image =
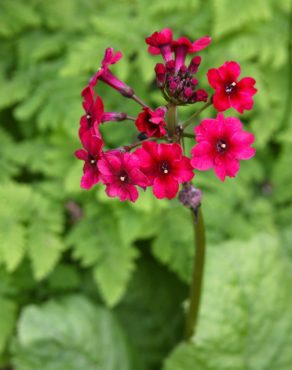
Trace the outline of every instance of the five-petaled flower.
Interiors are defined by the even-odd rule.
[[[144,132],[148,137],[157,137],[157,138],[165,136],[166,132],[166,123],[164,119],[166,111],[165,107],[160,107],[153,111],[148,107],[144,107],[142,112],[138,116],[135,122],[137,128],[140,132]]]
[[[125,153],[117,151],[109,151],[104,153],[98,163],[98,167],[100,174],[101,181],[106,185],[106,192],[109,197],[117,197],[122,201],[128,200],[135,202],[138,197],[138,191],[136,187],[137,185],[145,189],[149,183],[147,177],[143,174],[139,168],[139,159],[135,154]]]
[[[239,160],[246,160],[252,158],[255,154],[255,149],[250,146],[254,141],[254,137],[251,133],[243,131],[241,122],[238,118],[232,117],[224,118],[223,114],[219,113],[216,119],[205,119],[194,129],[196,136],[196,140],[198,144],[194,146],[191,152],[193,157],[192,156],[191,164],[195,169],[204,171],[213,167],[216,175],[222,181],[224,181],[226,176],[231,177],[235,177],[240,167]]]
[[[140,167],[143,172],[148,178],[152,186],[153,184],[153,194],[159,199],[166,198],[171,199],[175,197],[179,188],[179,184],[189,181],[193,178],[194,174],[188,157],[182,155],[182,150],[180,145],[176,143],[168,144],[152,142],[143,142],[142,148],[137,149],[135,153],[137,154],[140,160]]]
[[[215,93],[213,97],[213,103],[215,108],[221,113],[231,107],[235,108],[239,113],[243,113],[246,110],[252,109],[254,103],[252,97],[257,91],[257,90],[254,86],[256,82],[252,77],[245,77],[238,81],[241,72],[239,64],[233,61],[225,62],[222,66],[217,69],[213,68],[208,71],[207,76],[210,85],[215,89]]]
[[[80,138],[82,144],[85,149],[80,149],[75,152],[75,156],[79,159],[84,161],[83,171],[83,175],[81,179],[81,187],[88,190],[94,185],[99,182],[100,178],[100,174],[97,165],[97,163],[101,156],[103,146],[103,142],[98,132],[93,133],[90,129],[87,131],[83,132]]]
[[[165,62],[172,60],[172,47],[171,49],[173,37],[172,30],[168,28],[164,28],[166,29],[163,29],[159,32],[155,32],[150,36],[146,38],[146,42],[149,46],[148,48],[148,52],[153,55],[163,54],[162,55]]]

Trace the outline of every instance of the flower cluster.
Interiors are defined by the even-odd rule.
[[[149,53],[153,55],[161,55],[164,63],[159,63],[155,65],[156,82],[166,100],[166,104],[152,109],[138,97],[132,88],[122,81],[111,71],[111,67],[121,59],[122,53],[111,48],[106,49],[101,65],[82,92],[84,113],[80,120],[79,137],[83,148],[75,152],[76,157],[84,162],[81,187],[88,190],[98,183],[105,184],[107,196],[117,197],[122,201],[128,200],[135,202],[139,195],[138,188],[145,189],[151,186],[155,197],[173,199],[177,194],[181,184],[187,189],[194,175],[194,169],[204,171],[213,168],[216,176],[222,181],[227,177],[235,177],[240,168],[240,160],[246,160],[254,157],[255,149],[251,147],[255,139],[251,133],[244,131],[241,121],[234,117],[224,117],[223,112],[231,107],[240,113],[253,108],[253,96],[256,92],[254,79],[250,77],[239,78],[241,73],[239,64],[233,61],[226,62],[218,68],[210,68],[207,74],[208,82],[214,90],[209,99],[206,90],[196,88],[200,82],[195,76],[201,63],[202,57],[196,54],[207,47],[211,42],[211,37],[205,36],[193,42],[186,37],[181,37],[175,40],[171,29],[164,29],[146,38]],[[124,120],[134,121],[137,131],[137,141],[119,148],[106,150],[99,127],[109,121],[121,121]],[[105,112],[102,99],[94,90],[101,81],[120,93],[123,97],[132,99],[141,106],[141,111],[135,118],[123,112]],[[177,106],[205,101],[204,106],[183,123],[177,122]],[[194,129],[194,135],[186,134],[184,129],[194,122],[199,113],[211,105],[218,111],[217,117],[202,120]],[[189,137],[195,142],[189,157],[184,151],[184,140]],[[186,64],[187,55],[192,55],[190,61]]]

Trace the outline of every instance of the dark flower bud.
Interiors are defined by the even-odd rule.
[[[201,204],[202,196],[202,191],[196,188],[191,184],[190,183],[186,184],[185,184],[180,192],[178,197],[180,202],[186,207],[192,209],[195,213]]]

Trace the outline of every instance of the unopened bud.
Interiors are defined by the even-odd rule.
[[[185,184],[180,192],[178,197],[180,202],[186,207],[191,209],[195,212],[197,211],[201,203],[202,197],[202,191],[196,188],[191,184],[189,183]]]

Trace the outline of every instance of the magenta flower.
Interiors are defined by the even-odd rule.
[[[114,55],[114,48],[107,48],[105,52],[104,58],[102,61],[101,66],[95,75],[91,79],[89,83],[90,86],[95,86],[98,80],[102,81],[120,92],[123,96],[128,97],[132,97],[134,93],[133,89],[128,86],[123,82],[118,79],[109,69],[110,65],[114,64],[120,60],[123,54],[119,51]]]
[[[100,177],[102,181],[106,186],[106,192],[109,197],[117,197],[122,201],[128,200],[135,202],[138,197],[138,191],[136,187],[137,185],[143,188],[146,188],[148,184],[148,178],[139,170],[139,158],[134,154],[118,152],[119,151],[109,151],[103,155],[101,160],[98,163],[98,168],[100,172]]]
[[[172,30],[167,28],[159,32],[155,32],[150,36],[145,39],[146,43],[149,45],[148,50],[149,54],[155,55],[162,54],[163,58],[166,62],[172,60],[172,50],[171,48],[173,35],[172,34]]]
[[[209,70],[207,74],[209,84],[215,89],[215,93],[213,97],[213,103],[215,108],[221,112],[231,107],[235,108],[239,113],[243,113],[246,110],[252,109],[254,103],[252,97],[258,90],[254,86],[256,82],[254,78],[248,77],[242,78],[239,82],[238,79],[241,71],[238,63],[232,61],[230,62],[225,62],[222,66],[217,69],[214,68]]]
[[[216,119],[204,119],[194,130],[196,135],[196,139],[198,143],[191,151],[192,155],[191,165],[198,170],[208,170],[213,167],[216,175],[222,181],[224,181],[226,176],[231,177],[235,177],[240,167],[239,160],[246,160],[252,158],[255,154],[255,149],[250,146],[254,141],[254,137],[251,133],[243,131],[241,121],[234,117],[224,118],[224,114],[218,114]]]
[[[84,132],[92,129],[94,134],[95,128],[102,122],[102,118],[104,114],[104,107],[102,99],[98,96],[94,99],[94,92],[92,86],[86,86],[83,90],[81,94],[84,99],[82,104],[84,109],[86,113],[81,118],[80,122],[79,137],[81,138]]]
[[[103,102],[100,96],[97,96],[95,100],[94,96],[94,92],[93,88],[89,85],[84,88],[81,94],[83,96],[84,100],[82,104],[86,114],[82,116],[80,122],[79,135],[80,139],[84,132],[90,130],[94,136],[94,134],[98,134],[98,126],[102,123],[110,121],[121,121],[127,119],[128,117],[126,113],[118,112],[104,112],[104,107]]]
[[[136,126],[140,132],[144,132],[149,137],[158,137],[156,138],[163,137],[166,133],[166,123],[164,119],[166,111],[166,107],[160,107],[153,111],[148,107],[144,107],[142,112],[138,116],[135,122]]]
[[[140,167],[143,172],[148,178],[152,186],[153,184],[153,194],[159,199],[166,198],[171,199],[175,197],[178,191],[180,183],[190,181],[194,175],[189,158],[182,155],[182,150],[180,145],[176,143],[168,144],[159,144],[150,141],[143,143],[142,148],[137,149],[135,153],[140,157]]]
[[[175,55],[175,70],[177,73],[180,69],[185,63],[185,59],[187,55],[188,54],[192,54],[204,49],[205,48],[212,42],[211,37],[207,36],[204,37],[199,39],[192,43],[187,37],[181,37],[178,39],[173,41],[172,44],[172,50],[174,51]]]
[[[88,190],[94,185],[99,182],[100,177],[99,171],[97,166],[97,162],[100,158],[103,145],[103,142],[99,134],[93,135],[91,131],[85,131],[80,138],[84,149],[80,149],[75,152],[75,156],[79,159],[84,161],[83,174],[81,181],[81,187]]]

